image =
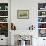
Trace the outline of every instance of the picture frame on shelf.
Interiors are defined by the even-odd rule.
[[[17,10],[17,18],[20,19],[29,19],[29,10]]]

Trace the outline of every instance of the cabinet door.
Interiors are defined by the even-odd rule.
[[[38,46],[45,46],[46,44],[46,38],[41,38],[43,37],[39,38],[38,39]]]

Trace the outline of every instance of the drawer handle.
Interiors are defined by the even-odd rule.
[[[3,40],[2,38],[1,40]]]
[[[45,40],[44,38],[43,40]]]

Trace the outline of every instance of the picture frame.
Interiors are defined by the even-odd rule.
[[[17,18],[20,19],[29,19],[29,10],[17,10]]]

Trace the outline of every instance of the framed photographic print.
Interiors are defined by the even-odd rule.
[[[20,19],[29,19],[29,10],[17,10],[17,18]]]

